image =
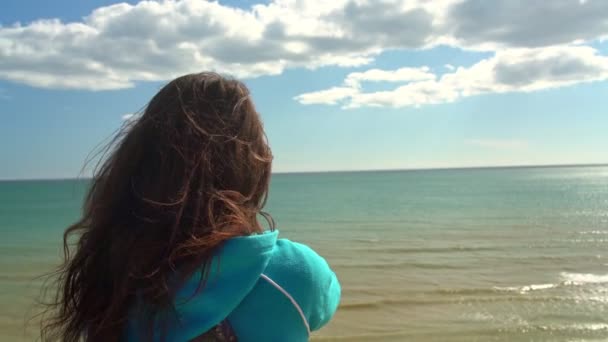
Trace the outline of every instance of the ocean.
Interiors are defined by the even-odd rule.
[[[276,220],[281,236],[309,244],[328,260],[343,285],[342,303],[332,322],[312,337],[316,341],[608,341],[608,167],[538,167],[518,168],[284,174],[274,174],[267,208]],[[51,270],[59,259],[61,235],[64,228],[78,217],[86,181],[63,180],[59,181],[5,181],[0,183],[0,341],[31,341],[35,339],[36,323],[23,327],[32,312],[41,281],[37,276]]]

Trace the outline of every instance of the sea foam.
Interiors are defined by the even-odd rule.
[[[593,284],[597,284],[608,283],[608,274],[601,275],[588,273],[574,273],[562,272],[561,277],[564,285],[576,285]]]

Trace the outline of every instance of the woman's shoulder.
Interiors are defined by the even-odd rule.
[[[320,267],[325,268],[329,267],[327,261],[314,250],[305,244],[292,241],[288,239],[281,238],[276,241],[275,249],[271,261],[272,263],[287,264],[287,266],[305,269],[312,268],[312,269]]]
[[[267,267],[262,276],[265,281],[271,282],[280,287],[294,299],[297,303],[306,317],[311,331],[319,329],[329,321],[337,309],[340,300],[341,288],[337,277],[325,259],[307,245],[286,239],[277,239],[273,254]]]

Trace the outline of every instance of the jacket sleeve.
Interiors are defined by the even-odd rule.
[[[328,264],[326,260],[309,247],[305,245],[287,240],[279,240],[278,243],[285,254],[285,265],[290,269],[282,275],[291,274],[291,279],[285,279],[284,283],[301,307],[307,319],[311,332],[319,329],[329,322],[335,313],[339,305],[341,294],[341,287],[337,277]]]

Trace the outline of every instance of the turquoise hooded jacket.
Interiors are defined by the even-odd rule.
[[[319,329],[329,321],[337,309],[340,300],[341,288],[336,276],[324,259],[307,246],[284,239],[278,239],[278,230],[255,235],[234,238],[226,241],[211,261],[208,278],[202,290],[198,290],[201,271],[194,273],[179,290],[174,300],[175,312],[156,317],[154,340],[158,342],[163,334],[163,341],[186,342],[201,335],[223,321],[227,319],[240,342],[255,341],[308,341],[311,332]],[[141,321],[137,315],[132,313],[127,326],[127,341],[139,341],[142,333]],[[159,319],[164,320],[165,330],[160,332]]]

